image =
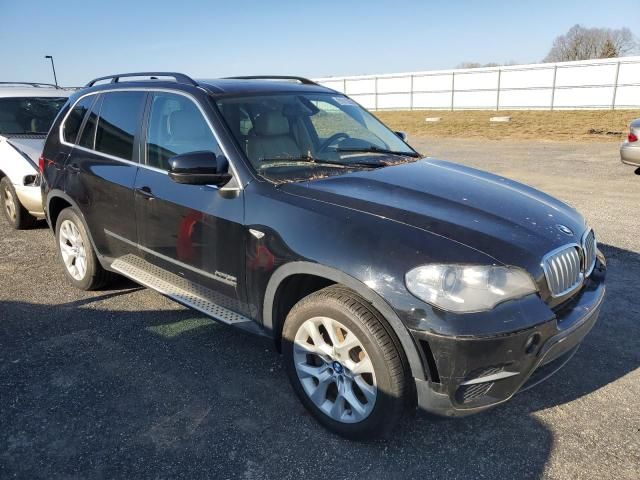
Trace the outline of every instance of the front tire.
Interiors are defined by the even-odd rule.
[[[26,229],[35,225],[37,219],[31,215],[29,213],[21,204],[16,194],[15,190],[8,177],[4,176],[0,182],[0,206],[5,217],[10,225],[15,229]]]
[[[113,275],[101,266],[94,251],[85,227],[78,214],[70,208],[66,208],[58,215],[55,233],[59,256],[67,279],[77,288],[83,290],[94,290],[104,286],[112,279]]]
[[[306,297],[296,304],[287,316],[283,329],[282,349],[287,373],[296,393],[304,405],[319,422],[330,430],[344,437],[358,440],[371,439],[388,433],[395,427],[405,413],[410,394],[408,369],[404,355],[394,334],[382,316],[368,302],[351,290],[338,286],[330,286]]]

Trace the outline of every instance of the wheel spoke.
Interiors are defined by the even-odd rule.
[[[310,322],[305,324],[305,331],[312,340],[314,345],[312,346],[305,342],[305,346],[308,345],[311,347],[315,346],[314,353],[321,355],[327,356],[331,354],[331,347],[325,341],[323,337],[320,333],[316,325]]]
[[[337,352],[342,356],[346,358],[349,352],[354,348],[361,345],[354,333],[348,332],[344,340],[345,341],[340,342],[336,347]]]
[[[299,362],[296,366],[299,372],[303,374],[303,378],[306,377],[313,377],[319,379],[327,369],[326,365],[318,366],[318,367],[310,365],[305,362]]]
[[[300,343],[296,341],[294,344],[294,353],[297,355],[306,355],[310,354],[319,356],[320,358],[323,353],[319,348],[314,345],[307,343]]]
[[[322,323],[325,328],[330,339],[333,347],[336,347],[339,343],[336,330],[336,325],[332,319],[326,317],[322,319]]]
[[[314,391],[310,394],[310,398],[317,406],[321,406],[326,400],[328,387],[333,383],[332,377],[329,377],[319,382]]]
[[[82,278],[83,277],[86,270],[86,263],[84,257],[80,256],[76,258],[76,266],[78,271],[78,275]]]
[[[362,376],[356,376],[353,381],[358,387],[362,392],[367,400],[367,402],[373,402],[376,397],[376,389],[362,378]]]
[[[68,255],[64,256],[63,257],[64,262],[67,267],[67,268],[71,268],[73,266],[75,258],[76,258],[75,255],[71,254],[66,254]]]
[[[347,366],[351,371],[354,376],[361,375],[364,373],[373,373],[373,366],[371,361],[367,355],[366,357],[358,362],[353,362],[351,361],[347,363]]]
[[[313,342],[314,345],[319,348],[323,344],[325,343],[324,340],[314,324],[309,322],[305,324],[305,330],[306,332]]]
[[[356,396],[352,389],[352,386],[349,384],[344,387],[343,395],[344,399],[348,402],[355,417],[362,418],[366,412],[367,408],[360,401]]]
[[[68,227],[66,223],[63,223],[63,224],[60,229],[60,236],[65,242],[69,242],[70,239],[69,238]]]
[[[345,410],[345,399],[342,394],[338,394],[338,395],[332,405],[330,411],[331,416],[335,419],[340,419],[343,417]]]

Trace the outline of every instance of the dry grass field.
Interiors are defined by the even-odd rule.
[[[378,111],[374,114],[393,129],[407,132],[409,136],[428,137],[450,137],[467,138],[472,137],[490,139],[565,141],[606,141],[619,142],[627,135],[629,123],[636,118],[640,118],[640,110],[626,110],[612,111],[608,110],[506,111],[421,111]],[[489,118],[493,116],[512,116],[511,123],[490,123]],[[425,122],[425,117],[442,117],[440,122]]]

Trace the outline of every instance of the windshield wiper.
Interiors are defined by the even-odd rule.
[[[416,158],[420,157],[420,154],[413,152],[409,152],[395,151],[381,148],[374,146],[358,148],[337,148],[336,151],[341,152],[376,153]]]
[[[306,163],[314,165],[335,167],[342,168],[351,168],[355,167],[372,168],[377,168],[387,166],[381,163],[359,162],[342,162],[330,160],[317,159],[309,155],[305,155],[297,157],[284,157],[262,158],[260,162],[279,162],[273,164],[260,166],[259,169],[274,167],[278,167],[278,163]]]

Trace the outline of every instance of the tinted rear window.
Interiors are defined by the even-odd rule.
[[[39,134],[46,135],[56,115],[67,99],[54,97],[10,97],[6,98],[0,98],[0,134],[7,135]]]
[[[145,92],[110,92],[104,94],[96,133],[95,150],[127,160],[133,160],[134,138],[139,124]]]
[[[95,102],[91,110],[88,115],[79,140],[78,145],[88,148],[94,149],[94,144],[96,133],[96,126],[101,104],[102,104],[102,95]]]
[[[84,118],[93,101],[95,100],[95,96],[88,96],[78,101],[68,116],[63,127],[63,136],[65,141],[71,143],[75,143],[77,138],[78,133]]]

